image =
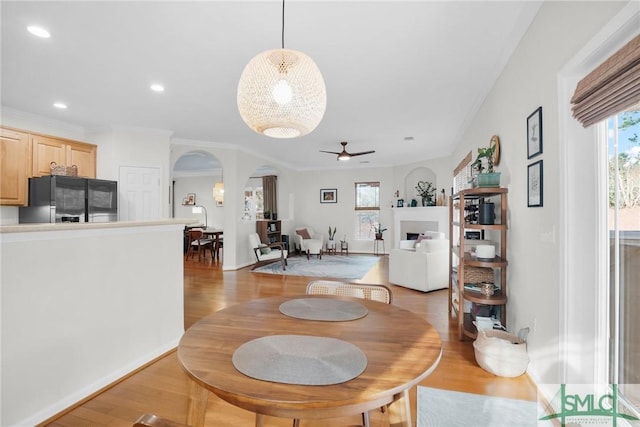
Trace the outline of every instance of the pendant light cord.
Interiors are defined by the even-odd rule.
[[[282,5],[282,28],[281,39],[282,49],[284,49],[284,39],[285,13],[285,0],[283,0]]]

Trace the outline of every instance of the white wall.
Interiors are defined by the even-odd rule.
[[[170,188],[170,171],[169,166],[171,136],[172,132],[165,130],[117,126],[112,126],[107,128],[93,129],[87,132],[86,142],[98,145],[97,166],[97,178],[113,180],[119,180],[120,174],[120,167],[124,166],[133,167],[150,167],[159,169],[161,177],[160,193],[161,213],[162,218],[170,218],[169,192]]]
[[[184,331],[182,241],[182,224],[162,225],[158,224],[108,225],[104,228],[90,228],[99,224],[82,225],[65,230],[1,233],[1,279],[2,287],[1,310],[1,381],[2,397],[0,426],[34,425],[54,415],[176,346]]]
[[[380,182],[380,222],[383,228],[389,228],[384,234],[387,253],[391,248],[394,237],[392,210],[391,206],[395,201],[394,193],[397,187],[393,186],[394,178],[392,168],[369,168],[363,169],[302,172],[297,172],[294,186],[295,200],[294,204],[295,214],[289,233],[291,236],[295,228],[308,226],[328,237],[328,227],[337,227],[336,238],[342,240],[345,233],[349,246],[349,252],[373,253],[373,241],[369,240],[355,241],[355,182]],[[320,189],[337,189],[337,203],[320,203]]]
[[[527,326],[534,328],[528,339],[531,361],[528,371],[536,381],[546,383],[559,383],[563,362],[559,347],[561,331],[560,311],[566,308],[559,305],[566,284],[560,281],[558,232],[560,217],[558,184],[560,176],[559,145],[566,143],[559,138],[559,121],[557,77],[561,68],[624,4],[616,2],[545,2],[458,146],[453,157],[459,161],[471,150],[475,151],[478,146],[487,146],[493,133],[500,135],[502,159],[496,170],[502,172],[502,186],[509,187],[508,238],[508,271],[509,295],[507,324],[511,331]],[[539,106],[543,106],[543,155],[528,161],[526,149],[526,118]],[[544,207],[527,208],[527,165],[540,159],[544,160]],[[583,325],[583,340],[593,339],[592,325]],[[593,287],[593,283],[585,283],[585,287]],[[586,295],[592,302],[595,295]],[[581,198],[590,196],[581,192]]]

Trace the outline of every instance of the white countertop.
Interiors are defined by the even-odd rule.
[[[69,222],[61,223],[16,224],[0,226],[0,233],[18,233],[31,232],[54,231],[85,230],[110,229],[133,227],[159,226],[164,225],[185,225],[197,222],[192,218],[173,218],[171,219],[166,219],[142,221],[126,221],[95,223],[73,223]]]

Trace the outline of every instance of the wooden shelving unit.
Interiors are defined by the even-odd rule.
[[[258,234],[262,243],[270,244],[276,242],[282,242],[281,220],[256,220],[256,231]]]
[[[488,306],[500,306],[500,321],[506,328],[507,284],[507,226],[506,222],[507,214],[507,188],[486,187],[462,190],[450,197],[449,212],[451,251],[450,252],[449,298],[449,314],[453,313],[457,316],[459,340],[463,340],[466,337],[475,339],[477,335],[476,329],[472,322],[471,313],[464,313],[465,301]],[[491,240],[495,243],[499,243],[499,247],[493,260],[479,260],[469,254],[465,237],[465,230],[481,230],[486,240]],[[465,289],[464,284],[469,283],[467,271],[474,267],[491,269],[493,276],[499,278],[498,288],[493,295],[487,296],[482,293]],[[467,222],[469,208],[470,204],[478,203],[484,199],[486,201],[499,202],[500,212],[495,224],[483,224]]]

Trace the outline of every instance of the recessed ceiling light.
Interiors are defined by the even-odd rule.
[[[166,89],[163,88],[165,87],[160,84],[154,83],[155,84],[151,84],[150,89],[156,92],[162,92]]]
[[[56,102],[52,105],[55,107],[59,109],[67,109],[67,105],[61,102]]]
[[[37,26],[28,26],[27,29],[30,33],[38,37],[44,38],[48,38],[50,37],[50,33],[45,29],[41,27]]]

